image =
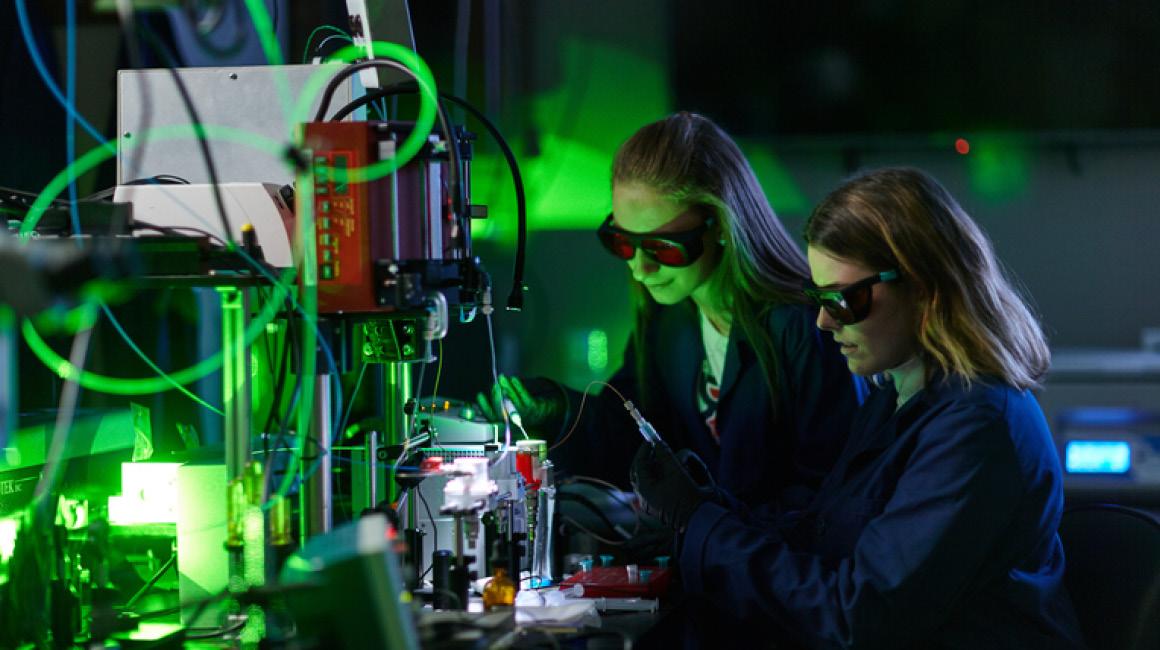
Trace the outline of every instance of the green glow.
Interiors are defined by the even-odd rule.
[[[533,128],[540,135],[534,143],[519,137],[509,137],[509,143],[517,154],[535,148],[535,157],[519,156],[528,202],[528,230],[594,229],[610,209],[610,173],[612,158],[619,145],[643,125],[661,118],[673,110],[666,63],[593,39],[567,38],[561,43],[559,57],[561,68],[558,78],[569,81],[530,98]],[[472,236],[514,245],[516,235],[515,202],[505,162],[500,154],[477,150],[472,169],[473,202],[487,204],[493,217],[472,223]]]
[[[180,631],[184,626],[179,623],[160,623],[148,621],[139,621],[134,630],[125,633],[126,639],[142,644],[136,647],[158,647],[163,643],[168,643],[168,641],[161,641]]]
[[[243,570],[243,578],[247,588],[258,587],[265,584],[265,518],[262,509],[255,505],[247,505],[244,513],[243,530],[245,544],[243,552],[244,561]]]
[[[259,605],[250,605],[247,609],[247,616],[245,625],[240,635],[240,640],[243,647],[259,647],[260,642],[266,638],[267,627],[266,623],[265,612]]]
[[[176,139],[196,138],[200,131],[210,138],[220,139],[250,146],[275,156],[280,156],[285,149],[280,143],[264,136],[228,126],[205,124],[196,127],[187,124],[154,127],[131,139],[122,138],[119,145],[123,149],[128,149],[146,141],[162,141]],[[28,238],[48,207],[68,186],[70,177],[79,177],[109,159],[114,153],[103,147],[96,147],[80,156],[52,179],[37,197],[27,214],[21,226],[20,233],[22,237]]]
[[[35,316],[32,320],[38,326],[51,333],[72,334],[92,327],[96,322],[98,314],[96,303],[86,302],[70,309],[52,308]]]
[[[1019,136],[1007,134],[991,134],[970,137],[971,152],[965,156],[968,166],[971,188],[985,198],[996,201],[1011,199],[1021,195],[1025,192],[1029,182],[1029,156],[1027,146]]]
[[[606,368],[608,364],[608,337],[606,332],[601,329],[595,329],[588,332],[587,343],[587,364],[589,369],[593,371],[600,371]]]
[[[419,89],[420,105],[414,128],[398,148],[394,156],[364,167],[340,168],[328,166],[318,166],[332,178],[353,183],[365,182],[387,176],[411,160],[423,146],[435,123],[437,90],[434,79],[426,63],[414,52],[400,45],[379,41],[368,44],[375,56],[399,61],[416,75]],[[308,77],[294,110],[295,122],[306,122],[312,119],[310,108],[313,99],[334,74],[334,70],[326,70],[327,66],[320,66],[321,70]],[[366,56],[366,48],[348,44],[330,58],[347,62]],[[301,142],[302,134],[298,134],[294,141]]]
[[[7,518],[5,519],[0,519],[0,561],[7,562],[13,552],[16,538],[19,528],[19,518]]]
[[[122,464],[121,495],[108,497],[108,515],[110,523],[117,525],[127,525],[149,523],[176,523],[178,498],[177,485],[177,473],[181,463],[140,462]]]
[[[164,378],[153,377],[137,379],[117,378],[99,375],[87,371],[81,372],[47,345],[30,321],[22,323],[22,331],[30,348],[48,368],[66,380],[73,379],[87,389],[114,394],[127,395],[151,394],[168,391],[176,384],[184,385],[206,376],[221,367],[223,359],[220,353],[209,357],[188,368],[175,372]],[[94,148],[85,153],[52,179],[33,203],[21,227],[21,236],[27,239],[51,202],[66,189],[70,177],[78,176],[92,169],[112,155],[106,148]],[[208,136],[244,144],[276,154],[281,151],[280,144],[270,139],[235,128],[216,125],[205,125],[201,128]],[[246,332],[247,345],[253,342],[277,312],[277,307],[290,291],[287,284],[293,277],[293,269],[287,269],[276,285],[275,297],[265,305],[257,318],[253,320]],[[195,137],[197,129],[190,125],[172,125],[150,129],[133,141],[122,140],[122,148],[136,146],[137,142]],[[94,305],[89,304],[77,313],[95,312]]]
[[[118,395],[142,395],[164,392],[173,388],[174,383],[186,385],[220,369],[223,363],[223,355],[219,353],[210,356],[187,368],[170,373],[168,378],[153,377],[141,378],[120,378],[97,374],[90,371],[80,371],[48,345],[29,321],[22,323],[22,332],[29,347],[40,360],[52,371],[65,380],[75,380],[87,389]],[[294,269],[287,269],[277,284],[274,297],[263,306],[261,312],[251,322],[245,333],[245,345],[249,345],[260,336],[266,324],[273,319],[290,289],[284,284],[293,278]]]

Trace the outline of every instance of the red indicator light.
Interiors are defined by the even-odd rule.
[[[954,146],[957,153],[964,155],[968,154],[970,150],[970,145],[968,141],[964,138],[957,138],[955,141]]]

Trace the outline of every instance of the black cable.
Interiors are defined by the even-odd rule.
[[[596,486],[602,488],[607,491],[608,496],[625,506],[626,509],[635,512],[634,504],[621,495],[624,491],[612,484],[603,480],[584,475],[573,475],[563,484],[582,483]]]
[[[575,501],[587,507],[593,513],[607,526],[608,530],[621,535],[627,540],[631,538],[623,529],[612,521],[595,502],[584,496],[563,492],[557,492],[557,500]],[[586,532],[592,533],[585,528]]]
[[[323,92],[319,107],[313,119],[316,122],[324,121],[334,94],[341,83],[348,77],[364,69],[385,67],[401,71],[418,82],[417,74],[401,63],[388,59],[373,59],[350,64],[338,72],[328,83]]]
[[[190,118],[199,147],[206,166],[218,214],[224,229],[224,237],[231,249],[235,245],[221,192],[219,180],[214,162],[208,146],[208,142],[198,113],[187,88],[176,69],[174,57],[165,45],[161,43],[154,32],[146,27],[143,31],[149,44],[165,59],[167,68],[181,96],[185,108]]]
[[[243,619],[229,626],[202,633],[194,634],[185,634],[184,638],[188,640],[191,639],[208,639],[221,637],[227,634],[241,630],[247,623],[249,619]]]
[[[156,184],[157,185],[168,185],[189,184],[189,180],[170,174],[161,174],[146,178],[136,179],[122,183],[123,186]],[[101,201],[106,200],[114,195],[119,186],[113,186],[93,193],[81,199],[83,201]]]
[[[274,421],[274,417],[281,402],[285,377],[288,370],[287,365],[290,352],[287,345],[278,346],[281,354],[274,358],[278,359],[277,364],[271,364],[271,369],[275,374],[275,383],[270,406],[265,423],[261,431],[265,435],[268,441],[269,434]]]
[[[313,121],[323,121],[337,87],[348,77],[364,69],[385,67],[401,71],[415,80],[416,89],[419,79],[415,72],[398,62],[387,59],[373,59],[352,64],[337,73],[327,85],[317,112]],[[436,97],[436,112],[446,139],[450,161],[450,172],[453,197],[453,211],[457,219],[464,217],[461,177],[461,159],[457,140],[451,130],[446,113]]]
[[[517,247],[512,290],[508,297],[507,310],[518,311],[522,309],[524,285],[523,281],[526,251],[526,233],[527,215],[525,191],[518,163],[514,154],[499,130],[482,112],[465,100],[441,91],[438,96],[465,109],[485,127],[501,149],[510,170],[516,195],[517,213]],[[331,119],[336,120],[342,119],[355,110],[378,99],[405,93],[409,94],[418,92],[417,84],[413,82],[403,82],[387,88],[376,90],[352,101],[337,111]]]
[[[430,520],[434,539],[432,543],[432,551],[437,550],[438,538],[438,531],[436,523],[428,504],[419,487],[414,487],[413,491],[418,497],[425,509]],[[419,577],[420,581],[433,567],[433,560],[432,563]]]
[[[183,231],[196,233],[225,246],[226,242],[217,235],[196,227],[188,226],[160,226],[137,220],[133,224],[133,230],[149,230],[158,232],[169,235],[181,236]]]
[[[277,369],[272,365],[272,371],[276,372],[274,392],[271,401],[271,405],[262,432],[269,435],[274,422],[274,418],[281,404],[283,391],[285,386],[285,377],[289,373],[288,360],[292,353],[291,324],[292,318],[287,318],[287,324],[286,331],[281,348],[281,354]],[[284,309],[291,310],[288,300],[284,302]],[[279,429],[284,420],[279,418]]]
[[[183,609],[183,605],[177,605],[179,606],[170,607],[158,610],[153,610],[137,613],[138,618],[142,620],[169,616],[178,613]]]
[[[138,600],[146,594],[164,575],[169,569],[175,565],[177,556],[174,551],[163,565],[150,578],[126,603],[124,609],[131,610]]]
[[[160,184],[183,184],[187,185],[191,183],[187,179],[171,174],[159,174],[148,178],[136,179],[123,183],[125,185]]]

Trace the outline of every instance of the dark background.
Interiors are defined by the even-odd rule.
[[[1156,300],[1160,145],[1160,8],[1147,0],[1112,2],[921,2],[917,0],[793,3],[696,2],[691,0],[540,2],[436,0],[410,3],[416,43],[442,88],[462,93],[499,123],[524,167],[531,221],[526,309],[520,314],[496,312],[495,327],[500,372],[552,375],[578,388],[615,370],[629,329],[628,277],[622,265],[598,249],[592,231],[608,209],[608,166],[617,146],[641,125],[680,108],[703,112],[727,128],[744,148],[779,215],[796,234],[813,204],[857,169],[892,164],[921,166],[939,178],[992,237],[1000,256],[1040,313],[1055,351],[1089,348],[1139,349],[1146,330],[1160,327],[1160,300]],[[2,3],[0,20],[0,184],[36,192],[65,165],[64,115],[33,70],[10,3]],[[115,132],[115,75],[130,61],[115,19],[81,1],[78,24],[78,102],[81,112],[108,136]],[[143,295],[116,310],[137,342],[167,368],[183,367],[196,358],[198,298],[176,291]],[[493,207],[490,222],[478,224],[477,251],[493,274],[497,297],[508,295],[514,238],[512,190],[493,143],[480,136],[472,199]],[[481,322],[451,327],[440,393],[467,397],[489,384],[486,326]],[[309,31],[323,23],[346,27],[344,2],[279,2],[278,24],[288,61],[299,62]],[[63,87],[64,0],[28,3],[39,46]],[[94,368],[126,376],[149,374],[106,327],[90,357]],[[58,383],[34,358],[21,359],[22,401],[31,408],[56,406]],[[264,62],[254,42],[249,53],[226,61],[194,50],[182,53],[184,65],[254,65]],[[143,19],[173,46],[181,15],[155,13]],[[112,185],[111,163],[81,179],[82,194]],[[456,60],[456,23],[468,7],[466,60]],[[189,405],[169,396],[154,406],[188,418]],[[954,151],[958,137],[971,145],[966,155]],[[85,392],[85,405],[111,399]],[[95,144],[80,132],[79,152]]]

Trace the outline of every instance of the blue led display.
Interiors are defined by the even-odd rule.
[[[1074,473],[1125,474],[1131,469],[1131,456],[1129,443],[1125,441],[1099,440],[1073,440],[1066,443],[1065,454],[1065,468],[1067,472]]]

